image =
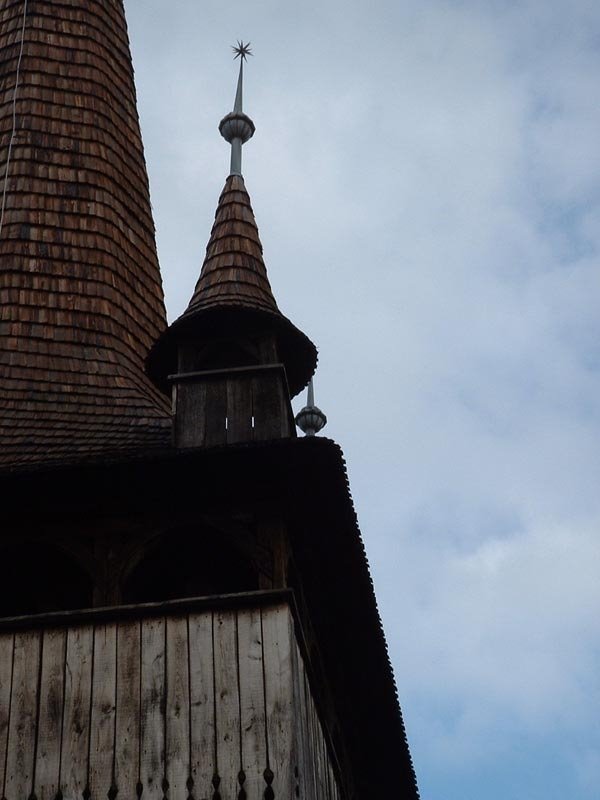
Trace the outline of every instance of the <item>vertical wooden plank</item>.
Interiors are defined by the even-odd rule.
[[[162,785],[164,777],[164,736],[165,664],[165,622],[163,618],[143,620],[142,625],[141,738],[141,782],[143,786],[143,800],[161,800],[163,793]]]
[[[301,655],[296,640],[292,644],[292,657],[294,700],[297,752],[297,757],[295,767],[295,780],[296,786],[295,791],[296,795],[305,798],[309,796],[309,785],[310,785],[306,710],[304,690],[304,672]]]
[[[321,752],[321,760],[323,772],[323,779],[325,787],[325,796],[327,800],[331,800],[331,791],[329,769],[329,761],[327,745],[323,728],[319,719],[318,721],[319,740]]]
[[[237,797],[239,789],[238,777],[241,767],[239,703],[237,655],[236,611],[221,611],[214,614],[214,654],[217,749],[216,754],[218,773],[220,779],[219,792],[224,800]]]
[[[227,433],[227,443],[233,443],[243,441],[250,441],[252,437],[252,379],[247,376],[238,375],[227,380],[227,416],[228,420]]]
[[[328,757],[328,764],[330,787],[330,791],[332,800],[336,800],[336,794],[337,796],[336,787],[336,780],[335,775],[332,764],[330,759]]]
[[[246,778],[244,786],[249,799],[262,798],[265,786],[264,773],[267,766],[266,743],[266,723],[265,714],[262,649],[261,616],[260,609],[248,609],[238,611],[238,643],[240,702],[240,717],[242,737],[242,768]]]
[[[317,788],[317,797],[322,798],[326,798],[326,790],[324,782],[322,755],[320,744],[320,728],[316,712],[315,704],[310,691],[310,683],[308,683],[308,695],[309,701],[308,712],[312,743],[312,756],[315,767],[315,772]]]
[[[116,687],[116,666],[117,650],[116,623],[97,625],[94,632],[94,660],[93,673],[94,679],[91,715],[90,767],[89,784],[93,798],[105,798],[113,786],[113,777],[115,734]]]
[[[5,775],[5,770],[7,755],[8,738],[11,706],[11,690],[13,666],[14,638],[12,634],[0,634],[0,641],[0,791],[4,797]]]
[[[305,670],[304,676],[305,688],[305,696],[307,720],[308,752],[308,756],[311,767],[311,775],[313,795],[315,797],[319,796],[318,766],[316,760],[316,755],[314,743],[314,734],[312,718],[312,712],[311,708],[312,700],[310,692],[310,686],[307,675]]]
[[[330,767],[328,751],[326,739],[323,732],[322,741],[322,746],[324,763],[325,781],[327,789],[327,799],[332,800],[332,794],[331,771]]]
[[[175,386],[177,409],[174,419],[175,425],[175,442],[178,447],[202,446],[205,442],[206,432],[206,419],[207,411],[206,407],[207,387],[205,383],[198,381],[185,381]]]
[[[252,404],[255,423],[253,433],[253,440],[265,440],[276,439],[290,435],[288,430],[287,421],[282,419],[282,377],[279,372],[265,372],[252,378]]]
[[[216,770],[215,757],[216,744],[214,682],[213,667],[213,625],[211,611],[190,614],[189,625],[190,700],[191,726],[191,776],[194,782],[192,795],[196,798],[210,798],[213,794],[212,780]]]
[[[293,797],[294,791],[293,767],[295,756],[292,667],[292,625],[290,613],[286,604],[262,610],[263,656],[265,667],[265,686],[267,733],[270,768],[274,775],[272,787],[276,798],[284,798]]]
[[[300,665],[301,668],[303,697],[304,720],[306,743],[306,754],[309,783],[310,788],[308,792],[308,796],[316,798],[318,795],[318,787],[317,770],[314,755],[314,747],[311,722],[310,719],[310,705],[311,701],[310,690],[308,679],[303,661],[302,659]]]
[[[21,800],[30,796],[33,784],[34,762],[34,754],[36,738],[39,667],[41,634],[37,632],[16,633],[15,640],[14,665],[12,687],[11,712],[5,795],[8,800]]]
[[[167,696],[166,703],[167,725],[166,758],[169,789],[169,797],[183,800],[187,795],[187,781],[190,776],[190,714],[187,618],[167,618]]]
[[[226,442],[226,427],[227,405],[226,380],[222,378],[208,381],[206,385],[206,422],[205,443],[206,447],[224,445]]]
[[[69,629],[67,637],[67,654],[65,676],[65,690],[62,742],[61,789],[64,798],[79,798],[87,787],[88,777],[90,716],[94,636],[92,626],[86,626]]]
[[[63,713],[66,630],[48,630],[44,632],[41,683],[40,681],[40,712],[39,716],[35,792],[38,800],[54,800],[58,790]]]
[[[325,796],[326,800],[331,800],[328,764],[328,754],[323,729],[317,716],[321,760],[323,777],[323,781],[325,788]]]
[[[140,748],[140,623],[136,621],[131,623],[120,623],[118,629],[117,689],[115,774],[115,779],[119,792],[119,800],[136,800],[136,786],[139,780]]]

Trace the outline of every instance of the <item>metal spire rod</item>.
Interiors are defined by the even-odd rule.
[[[308,385],[307,400],[307,404],[300,410],[295,419],[296,425],[309,437],[313,436],[323,429],[327,422],[327,418],[323,412],[314,404],[314,392],[313,381],[312,377]]]
[[[225,116],[219,126],[220,133],[231,145],[231,156],[230,175],[242,175],[242,145],[252,137],[255,131],[254,123],[243,111],[243,64],[247,57],[252,54],[249,43],[238,41],[237,46],[233,46],[236,58],[240,57],[240,67],[233,112]]]
[[[235,99],[234,104],[234,113],[243,113],[243,68],[244,58],[240,59],[240,64],[237,87]]]

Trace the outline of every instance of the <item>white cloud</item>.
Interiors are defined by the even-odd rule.
[[[247,108],[257,124],[257,135],[245,148],[246,175],[262,236],[270,276],[280,306],[320,347],[317,400],[330,419],[328,434],[342,443],[348,459],[352,487],[374,571],[421,785],[431,793],[438,774],[444,799],[465,798],[466,774],[484,786],[475,796],[506,797],[500,778],[526,757],[537,764],[558,740],[564,760],[553,765],[555,776],[522,785],[514,795],[552,800],[554,789],[575,800],[595,799],[600,737],[593,713],[598,706],[600,467],[600,313],[600,111],[596,103],[600,53],[596,41],[600,12],[596,2],[382,2],[260,3],[127,0],[167,296],[173,317],[186,305],[195,283],[229,157],[215,127],[231,105],[236,72],[226,47],[242,34],[254,43],[256,55],[247,68]]]

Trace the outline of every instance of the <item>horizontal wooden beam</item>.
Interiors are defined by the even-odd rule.
[[[167,380],[172,383],[186,381],[200,380],[231,376],[243,374],[254,374],[269,371],[277,371],[285,373],[285,366],[281,363],[273,364],[259,364],[247,366],[226,368],[212,370],[196,371],[168,375]]]
[[[112,621],[135,619],[152,616],[180,614],[201,610],[213,610],[255,607],[264,607],[284,602],[289,605],[296,620],[297,610],[293,589],[265,590],[228,594],[223,594],[148,603],[104,607],[71,611],[63,611],[24,616],[0,618],[0,631],[20,631],[52,627],[62,627],[86,623],[104,623]]]

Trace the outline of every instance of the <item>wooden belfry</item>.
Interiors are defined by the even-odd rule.
[[[0,8],[0,566],[0,800],[357,800],[383,796],[416,799],[418,794],[387,652],[340,450],[331,440],[312,436],[297,438],[289,399],[308,384],[317,363],[315,346],[278,310],[269,285],[255,221],[241,171],[241,150],[255,127],[242,110],[242,65],[248,47],[239,43],[240,77],[234,110],[222,120],[220,130],[232,146],[231,171],[221,195],[201,274],[187,311],[167,327],[122,0],[2,0]],[[308,407],[305,417],[325,421]]]

